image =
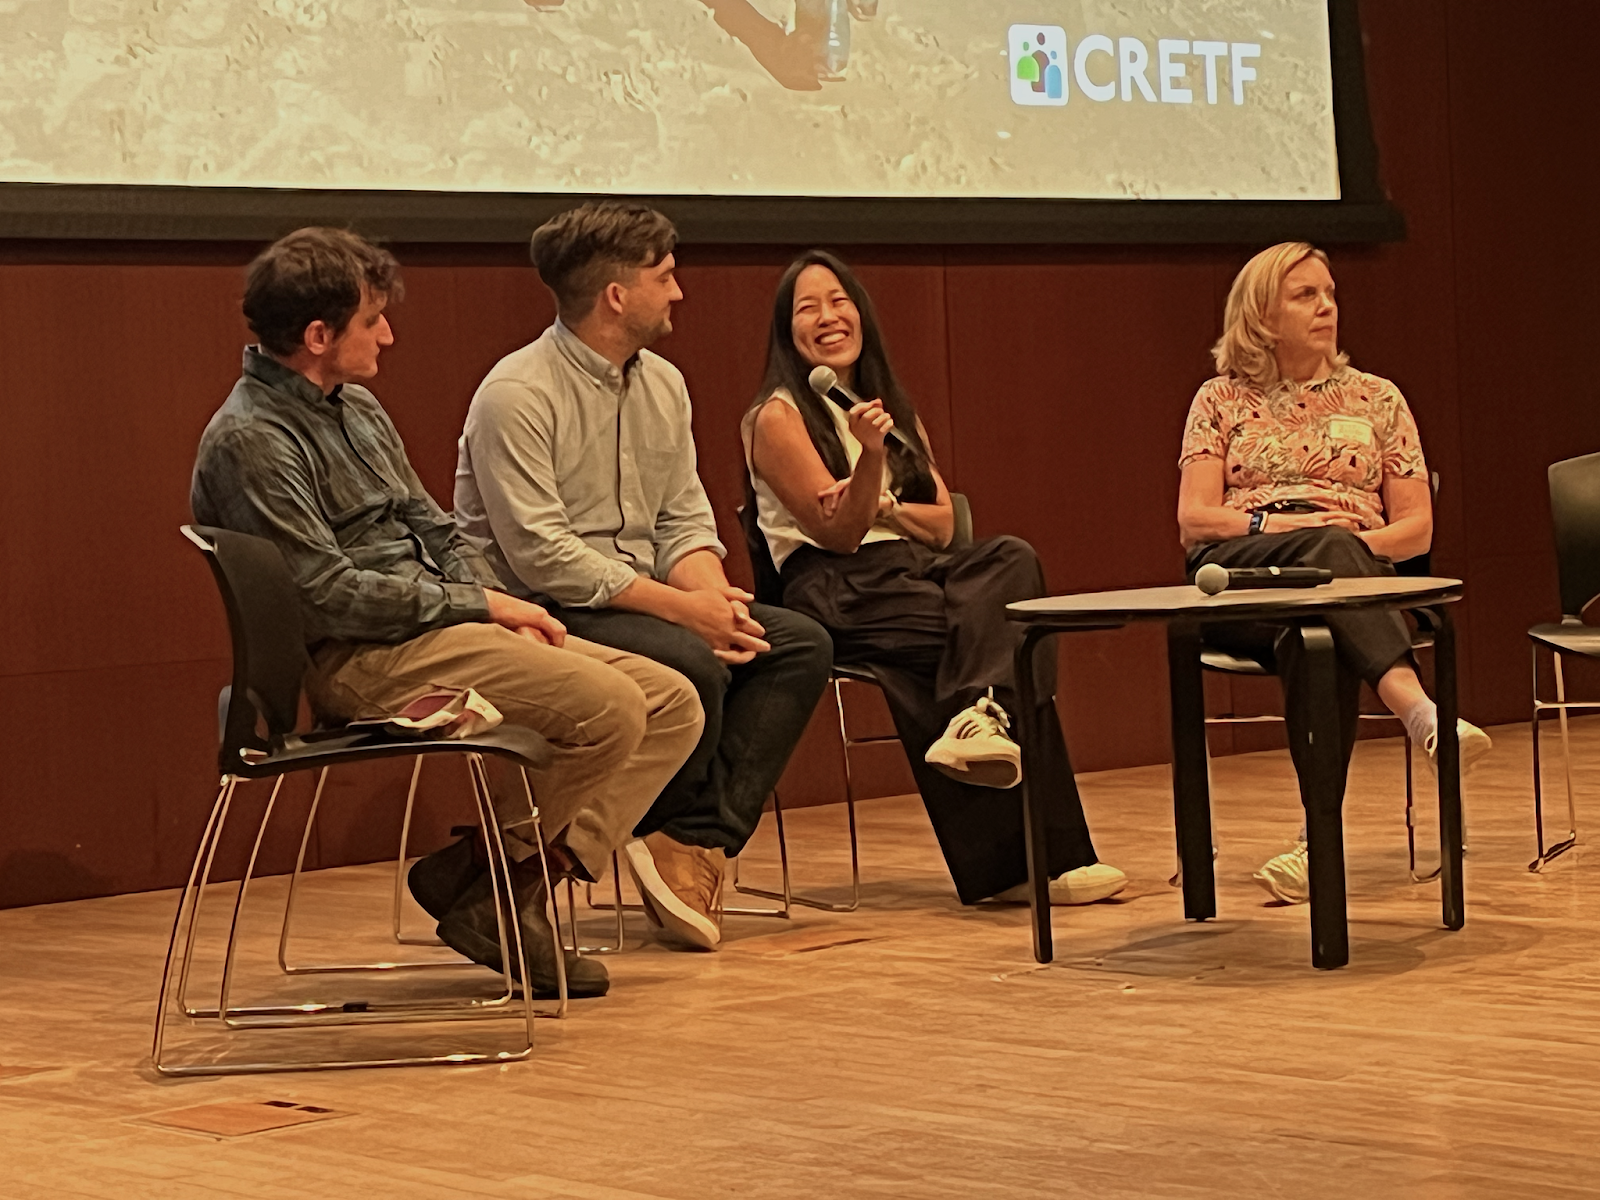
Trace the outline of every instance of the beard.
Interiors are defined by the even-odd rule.
[[[649,320],[640,320],[630,321],[627,327],[629,339],[641,347],[648,347],[672,332],[672,325],[669,311]]]

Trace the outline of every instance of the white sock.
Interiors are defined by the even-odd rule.
[[[1403,723],[1411,740],[1420,747],[1425,747],[1428,739],[1437,731],[1437,709],[1435,703],[1424,695],[1405,710],[1395,714]]]

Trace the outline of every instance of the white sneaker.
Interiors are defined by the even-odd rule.
[[[1303,840],[1296,843],[1294,848],[1267,861],[1252,877],[1259,884],[1276,900],[1291,905],[1307,903],[1310,897],[1308,845]]]
[[[1482,729],[1462,719],[1458,719],[1457,728],[1460,756],[1460,776],[1465,779],[1478,761],[1492,750],[1492,740]],[[1422,747],[1425,752],[1427,764],[1432,773],[1437,777],[1437,765],[1436,758],[1438,735],[1436,730],[1429,734]]]
[[[991,695],[979,698],[975,704],[959,713],[951,720],[945,732],[926,752],[925,761],[955,779],[980,786],[1008,789],[1016,786],[1022,778],[1020,748],[1008,733],[1010,718]]]
[[[1127,886],[1128,880],[1124,872],[1108,864],[1096,863],[1069,871],[1051,880],[1049,886],[1049,900],[1052,905],[1064,906],[1089,904],[1118,894]],[[1028,884],[1023,882],[992,897],[991,901],[1003,903],[1029,903]]]

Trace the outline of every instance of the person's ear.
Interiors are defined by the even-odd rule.
[[[625,309],[626,288],[620,283],[614,281],[606,285],[601,295],[599,302],[614,314],[619,315],[623,313]]]
[[[335,339],[335,335],[327,323],[319,319],[309,324],[303,333],[302,338],[303,347],[311,354],[319,357],[327,353]]]

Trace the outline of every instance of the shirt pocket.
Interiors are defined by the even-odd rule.
[[[1326,470],[1330,480],[1369,490],[1377,486],[1380,461],[1380,452],[1376,432],[1370,420],[1360,416],[1334,415],[1327,418],[1324,434],[1327,456]]]
[[[686,463],[691,460],[692,451],[687,445],[665,445],[653,443],[633,446],[633,456],[639,494],[640,498],[652,512],[658,512],[663,505],[676,494]]]

